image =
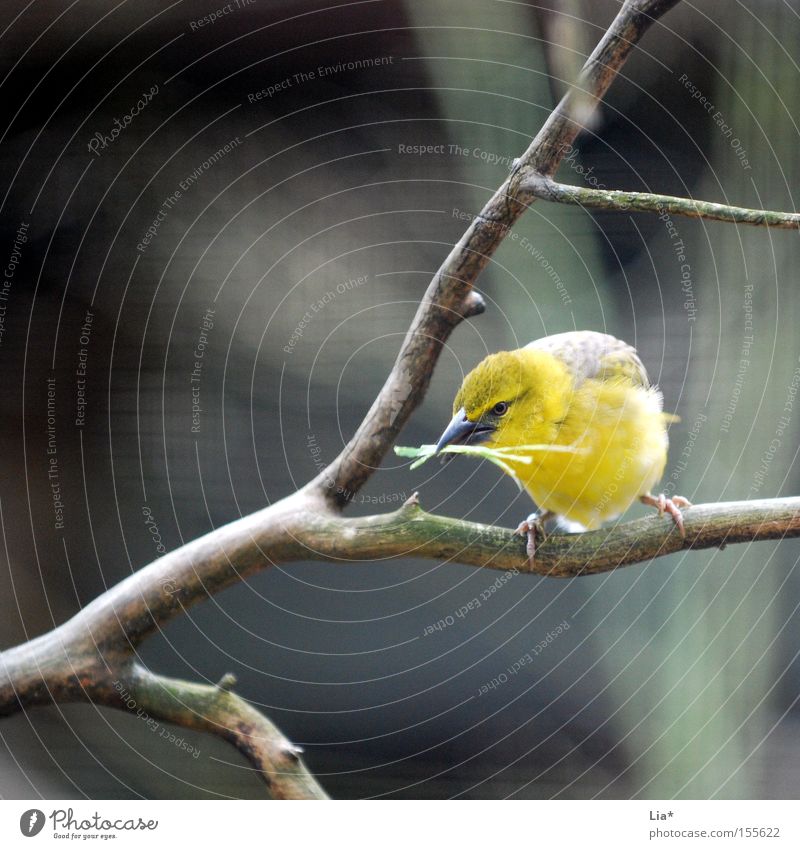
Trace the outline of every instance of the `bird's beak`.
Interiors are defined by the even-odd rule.
[[[447,445],[469,444],[473,445],[485,441],[495,429],[495,426],[487,423],[470,421],[467,417],[463,407],[455,415],[437,442],[436,449],[437,453]]]

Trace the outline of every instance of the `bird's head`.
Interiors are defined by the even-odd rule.
[[[503,447],[549,441],[558,422],[564,415],[572,380],[563,364],[547,353],[524,348],[514,351],[503,351],[490,355],[466,375],[453,403],[453,418],[437,443],[437,451],[448,445],[468,445],[485,444],[491,447]]]

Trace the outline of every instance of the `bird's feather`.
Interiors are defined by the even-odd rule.
[[[626,343],[610,335],[592,331],[574,331],[548,336],[531,342],[526,348],[546,351],[564,363],[573,375],[577,387],[587,379],[595,379],[603,381],[624,378],[635,386],[640,386],[646,389],[651,386],[646,370],[635,349]]]

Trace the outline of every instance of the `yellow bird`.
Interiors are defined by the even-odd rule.
[[[636,499],[671,515],[681,534],[685,536],[681,507],[692,506],[685,498],[651,494],[664,472],[668,448],[667,423],[675,418],[663,412],[663,396],[651,383],[634,347],[612,336],[592,331],[577,331],[548,336],[515,351],[502,351],[488,356],[465,377],[453,403],[454,417],[437,443],[437,451],[452,444],[483,444],[494,449],[527,446],[516,453],[532,461],[506,460],[539,509],[520,524],[516,532],[528,536],[528,555],[534,557],[536,531],[543,535],[541,522],[558,515],[589,530],[621,515]]]

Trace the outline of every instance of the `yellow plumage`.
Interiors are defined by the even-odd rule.
[[[635,349],[610,335],[587,331],[551,335],[520,349],[491,354],[466,376],[453,404],[454,418],[438,445],[481,443],[489,447],[542,446],[526,453],[532,460],[531,464],[509,461],[515,473],[542,512],[558,514],[591,530],[623,513],[637,498],[670,512],[682,531],[678,505],[650,494],[664,472],[668,447],[666,424],[671,417],[662,412],[662,394],[651,385]],[[569,446],[573,451],[547,451],[547,446]]]

